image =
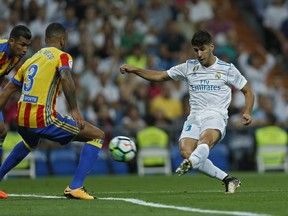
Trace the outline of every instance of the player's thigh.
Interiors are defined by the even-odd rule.
[[[220,130],[216,129],[208,129],[204,131],[203,131],[200,136],[199,142],[198,142],[199,144],[203,143],[208,144],[208,145],[211,149],[221,138],[221,134]]]
[[[18,126],[17,129],[17,131],[21,136],[24,141],[31,149],[35,149],[36,148],[38,144],[40,139],[37,134],[32,131],[37,129],[32,129],[24,127]]]
[[[200,133],[199,144],[204,143],[209,144],[210,148],[223,138],[225,135],[227,123],[227,119],[225,118],[220,114],[216,112],[212,111],[204,112],[201,116],[201,122]]]
[[[77,136],[76,136],[74,140],[77,141],[85,142],[90,141],[94,139],[104,139],[105,137],[105,133],[100,129],[85,121],[85,124],[83,129],[81,129]]]

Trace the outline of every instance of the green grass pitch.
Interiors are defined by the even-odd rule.
[[[231,173],[242,181],[242,185],[235,194],[229,195],[224,194],[224,187],[220,181],[208,177],[200,173],[194,174],[190,174],[179,177],[176,175],[169,176],[155,175],[140,177],[135,175],[121,176],[91,176],[86,179],[85,184],[88,191],[93,192],[99,199],[90,201],[84,200],[70,200],[63,197],[63,191],[72,178],[70,177],[61,177],[38,178],[34,180],[26,178],[11,178],[0,183],[0,187],[10,195],[8,199],[0,199],[0,215],[3,216],[55,216],[72,216],[76,215],[85,216],[95,215],[108,216],[123,216],[131,215],[142,216],[157,215],[161,216],[208,215],[245,215],[249,216],[274,215],[288,215],[288,174],[280,173],[270,173],[262,174],[238,172],[240,173]]]

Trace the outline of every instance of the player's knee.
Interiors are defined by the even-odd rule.
[[[104,140],[105,138],[105,132],[101,130],[99,130],[99,139],[100,139]]]

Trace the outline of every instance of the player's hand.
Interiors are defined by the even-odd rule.
[[[248,114],[244,113],[242,117],[243,119],[243,125],[248,125],[252,122],[252,118],[250,114]]]
[[[76,123],[76,126],[80,129],[84,129],[85,124],[85,120],[81,113],[80,114],[79,110],[73,110],[72,109],[71,114],[73,118]]]
[[[127,73],[131,73],[133,69],[134,68],[126,64],[124,64],[120,66],[120,72],[123,74]]]

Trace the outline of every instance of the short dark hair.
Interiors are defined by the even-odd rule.
[[[206,45],[212,43],[212,38],[210,34],[206,31],[199,31],[195,33],[191,41],[192,46],[201,46]]]
[[[64,26],[62,24],[58,23],[52,23],[48,25],[45,32],[45,38],[48,39],[52,39],[54,37],[58,37],[66,34],[66,30]]]
[[[26,39],[30,40],[32,37],[31,31],[24,25],[18,25],[16,26],[11,30],[9,38],[19,39],[21,36],[25,38]]]

